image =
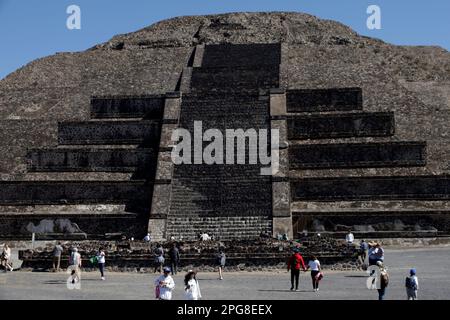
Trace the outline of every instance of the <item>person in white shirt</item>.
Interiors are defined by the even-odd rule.
[[[410,276],[406,278],[406,285],[407,300],[418,300],[418,296],[419,284],[418,278],[416,274],[416,270],[411,268],[410,272]]]
[[[106,256],[104,251],[103,248],[100,248],[97,254],[97,257],[99,270],[101,274],[101,280],[103,281],[105,280],[104,271],[106,260]]]
[[[144,240],[143,238],[144,242],[150,242],[151,240],[151,236],[149,232],[144,238]]]
[[[79,279],[80,277],[80,269],[82,266],[82,261],[80,253],[79,253],[77,248],[72,248],[72,252],[69,257],[69,265],[68,272],[70,273],[71,270],[75,270],[76,275]]]
[[[164,271],[163,275],[161,275],[155,280],[156,292],[156,298],[160,300],[172,300],[172,291],[175,287],[175,283],[173,279],[170,275],[171,271],[171,269],[167,267],[165,267],[163,271]]]
[[[321,275],[321,266],[319,260],[316,258],[318,257],[313,256],[311,260],[308,263],[308,269],[311,269],[311,274],[313,289],[315,291],[319,291],[319,283],[321,279],[320,277]]]
[[[349,232],[346,236],[346,241],[348,245],[353,245],[354,240],[354,236],[352,232],[350,230]]]
[[[206,233],[202,233],[200,237],[201,241],[210,241],[211,239],[211,237]]]
[[[185,292],[186,300],[199,300],[202,298],[199,283],[197,279],[196,278],[196,272],[190,270],[186,275],[184,280],[185,284]]]

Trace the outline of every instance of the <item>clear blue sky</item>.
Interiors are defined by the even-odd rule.
[[[82,51],[111,38],[113,35],[135,31],[160,20],[176,16],[221,13],[241,11],[291,11],[304,12],[328,19],[336,20],[348,25],[361,34],[378,38],[397,44],[422,45],[438,45],[450,50],[450,0],[440,0],[415,1],[409,0],[244,0],[130,0],[126,1],[116,0],[0,0],[0,79],[32,60],[58,52],[73,51]],[[82,14],[82,30],[67,30],[66,25],[67,16],[66,9],[71,3],[80,6]],[[382,30],[369,30],[366,26],[367,15],[366,10],[370,4],[380,5],[382,12]]]

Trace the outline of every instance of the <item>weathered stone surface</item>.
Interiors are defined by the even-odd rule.
[[[152,188],[152,186],[142,181],[111,182],[103,181],[66,181],[62,182],[52,181],[48,182],[26,181],[4,181],[0,183],[0,204],[5,205],[62,204],[91,203],[122,203],[135,202],[144,205]],[[147,206],[150,204],[148,200]]]
[[[5,239],[31,239],[31,233],[36,233],[36,238],[41,240],[46,239],[103,239],[109,234],[123,235],[130,236],[137,234],[142,233],[145,228],[145,219],[139,218],[137,214],[123,212],[103,213],[90,213],[80,214],[79,212],[71,213],[51,212],[53,213],[42,214],[2,214],[0,217],[0,238]],[[136,223],[137,219],[141,219],[141,224]]]
[[[342,88],[340,89],[318,89],[310,90],[306,89],[300,90],[288,90],[286,94],[287,105],[287,109],[289,113],[302,112],[314,112],[337,111],[354,111],[363,109],[363,101],[361,88]]]
[[[144,117],[147,119],[158,119],[162,118],[164,107],[165,99],[163,95],[156,95],[152,96],[143,96],[131,97],[127,96],[93,97],[91,100],[91,118],[96,118],[100,119],[105,118],[139,118]]]
[[[144,121],[119,121],[71,122],[64,122],[59,124],[58,140],[60,144],[65,145],[71,144],[76,145],[82,145],[97,144],[101,145],[128,144],[139,144],[149,146],[158,146],[161,127],[159,121],[150,120]]]
[[[152,149],[66,149],[56,148],[45,150],[33,150],[29,152],[27,156],[29,160],[29,170],[33,172],[66,172],[70,171],[81,172],[86,171],[109,172],[128,172],[145,171],[152,172],[156,163],[156,152]]]
[[[426,162],[426,143],[404,142],[399,142],[391,143],[388,142],[384,143],[352,144],[326,144],[304,145],[294,145],[289,147],[289,164],[292,169],[301,169],[344,168],[367,167],[411,166],[425,166]]]
[[[194,79],[193,93],[195,99],[184,101],[189,109],[196,112],[191,119],[203,118],[207,125],[221,128],[229,126],[227,113],[240,119],[231,125],[254,127],[268,126],[269,109],[260,99],[257,105],[253,96],[247,92],[245,98],[233,96],[241,85],[248,86],[265,87],[278,86],[287,90],[361,88],[364,97],[363,108],[367,113],[391,112],[395,114],[395,136],[393,126],[386,125],[375,135],[356,130],[355,121],[350,125],[352,133],[345,136],[331,135],[320,136],[321,143],[363,143],[401,141],[427,141],[427,165],[420,167],[363,168],[297,170],[293,169],[288,173],[291,179],[310,177],[343,177],[444,175],[450,173],[449,159],[450,153],[449,129],[450,89],[450,54],[441,48],[431,47],[407,47],[390,45],[379,40],[362,37],[342,24],[299,13],[236,13],[223,15],[184,17],[167,20],[133,33],[118,36],[85,52],[60,54],[35,61],[0,81],[0,153],[0,180],[32,178],[26,171],[26,148],[54,147],[57,143],[57,122],[88,121],[91,113],[90,102],[92,96],[119,95],[135,96],[161,94],[180,89],[180,77],[188,84]],[[228,54],[235,62],[234,67],[255,62],[256,66],[233,70],[233,66],[217,68],[224,56],[211,45],[225,44],[245,44],[247,47],[227,47]],[[227,88],[227,97],[216,95],[218,99],[228,102],[216,105],[217,99],[203,99],[204,88],[213,96],[219,85]],[[267,52],[263,50],[256,56],[250,51],[240,57],[235,54],[253,47],[265,48],[280,45],[279,62],[277,50]],[[345,104],[337,104],[329,95],[320,98],[328,103],[322,111],[340,108]],[[74,172],[72,177],[92,180],[93,174],[83,176]],[[119,116],[125,116],[120,107],[111,111]],[[327,207],[331,211],[341,205],[338,201]],[[101,175],[103,179],[117,179],[117,175]],[[202,63],[214,65],[211,69],[202,68]],[[349,201],[348,206],[358,206],[358,201]],[[141,143],[133,138],[123,143]],[[303,140],[300,144],[311,144],[315,141]],[[51,176],[47,174],[32,179],[42,179]],[[101,143],[114,143],[109,138]],[[222,201],[233,201],[234,197],[226,198]],[[254,202],[259,199],[241,197]],[[237,204],[232,210],[241,210]],[[243,175],[238,169],[234,174]],[[194,195],[211,192],[206,190]],[[382,124],[378,120],[371,124]],[[199,203],[205,200],[199,196]]]
[[[307,237],[298,242],[279,241],[271,239],[247,240],[235,241],[179,242],[181,256],[180,269],[186,270],[193,269],[214,271],[216,263],[216,257],[219,247],[224,247],[227,257],[226,262],[227,270],[254,270],[260,268],[277,269],[286,267],[286,261],[292,253],[292,249],[296,247],[300,249],[305,259],[309,259],[314,255],[319,255],[324,265],[347,264],[357,265],[356,249],[348,246],[342,242],[326,237]],[[71,247],[77,247],[83,260],[89,259],[100,247],[104,248],[108,257],[108,265],[111,271],[137,271],[137,268],[144,268],[150,271],[154,271],[154,262],[156,243],[149,244],[138,241],[131,242],[79,241],[64,244],[65,250],[62,260],[62,268],[67,268],[68,252]],[[20,251],[20,257],[24,262],[22,268],[51,268],[53,246],[32,250]],[[167,253],[173,243],[164,241],[163,246]],[[83,261],[87,272],[91,267],[89,261]]]
[[[320,139],[333,138],[360,137],[380,137],[391,136],[395,133],[394,113],[356,113],[354,114],[313,115],[309,116],[292,116],[287,120],[288,124],[288,135],[290,140]]]
[[[293,200],[316,200],[321,201],[354,200],[402,200],[406,199],[425,200],[446,200],[450,199],[450,176],[419,176],[413,177],[409,176],[399,177],[370,177],[348,178],[335,178],[309,179],[295,180],[291,182],[291,191]]]
[[[343,239],[348,230],[352,230],[356,237],[361,238],[411,238],[434,237],[448,234],[450,230],[450,217],[448,211],[442,210],[420,210],[394,210],[346,210],[322,212],[318,211],[297,211],[293,212],[293,216],[295,229],[294,233],[301,233],[305,230],[314,233],[328,234]]]

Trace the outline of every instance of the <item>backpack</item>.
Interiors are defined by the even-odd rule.
[[[381,287],[384,288],[388,287],[389,281],[389,277],[388,273],[384,271],[384,272],[381,273]]]
[[[405,287],[409,289],[412,289],[417,290],[417,286],[416,284],[411,277],[406,277],[405,282]]]
[[[291,260],[291,264],[290,268],[293,270],[296,270],[297,263],[298,265],[300,262],[298,258],[297,260],[297,255],[293,255],[291,259],[293,260]]]
[[[96,256],[94,256],[89,259],[91,260],[89,260],[92,265],[97,265],[98,263],[98,257]]]

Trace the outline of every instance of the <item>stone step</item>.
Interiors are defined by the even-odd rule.
[[[388,143],[363,143],[341,144],[323,144],[301,145],[294,145],[289,147],[289,161],[290,169],[319,169],[342,168],[377,167],[408,166],[426,166],[426,142],[390,142]]]
[[[95,172],[134,172],[138,170],[150,170],[154,169],[156,165],[157,155],[153,149],[136,149],[132,150],[126,149],[67,149],[57,148],[59,149],[35,150],[30,150],[27,155],[29,162],[28,170],[32,172],[74,172],[78,171]]]
[[[288,90],[286,93],[286,100],[287,110],[289,113],[312,112],[341,111],[355,111],[363,109],[362,90],[361,88],[334,88],[332,89],[308,89]]]
[[[204,102],[209,102],[214,101],[222,103],[223,102],[227,102],[231,103],[238,102],[248,102],[259,101],[262,97],[259,92],[255,92],[254,90],[247,91],[243,90],[241,91],[236,91],[231,95],[225,92],[194,92],[184,93],[182,96],[182,102],[188,102],[197,101],[201,103]]]
[[[288,127],[288,140],[294,140],[319,139],[349,137],[377,137],[390,136],[394,135],[395,127],[394,114],[391,112],[381,112],[377,113],[364,113],[342,114],[323,115],[293,116],[289,117],[287,121]]]
[[[238,66],[261,65],[279,65],[281,62],[281,44],[229,44],[207,45],[205,46],[202,63],[202,67],[217,66]]]
[[[351,201],[355,200],[359,201],[364,200],[428,200],[433,201],[450,199],[450,176],[397,176],[383,177],[378,177],[317,178],[299,179],[291,180],[291,192],[293,201]]]
[[[272,68],[264,68],[260,67],[256,68],[247,67],[245,68],[241,67],[239,68],[194,68],[192,73],[191,84],[191,90],[203,92],[218,91],[216,92],[244,89],[252,89],[257,90],[261,88],[279,88],[279,70]]]
[[[117,144],[136,144],[148,146],[157,146],[159,142],[160,131],[161,125],[159,121],[151,120],[145,120],[141,121],[104,121],[72,122],[67,122],[59,123],[58,138],[59,144],[64,145],[89,145],[108,144],[112,145]]]
[[[26,173],[22,176],[20,180],[25,181],[48,181],[46,182],[55,181],[80,181],[78,182],[87,181],[127,181],[140,179],[137,177],[145,177],[145,175],[141,175],[141,171],[137,170],[138,171],[127,172],[123,171],[119,172],[103,171],[102,172],[96,171],[50,171],[30,171]],[[153,177],[149,177],[149,179],[154,180],[154,171],[153,173]]]
[[[42,181],[0,181],[0,205],[27,205],[80,204],[98,204],[131,203],[145,207],[150,206],[152,186],[144,181],[111,182],[103,181],[52,181],[48,182]]]
[[[91,118],[95,119],[116,118],[135,118],[158,119],[162,118],[164,110],[165,97],[162,95],[150,95],[148,96],[104,96],[92,97],[91,102]]]

